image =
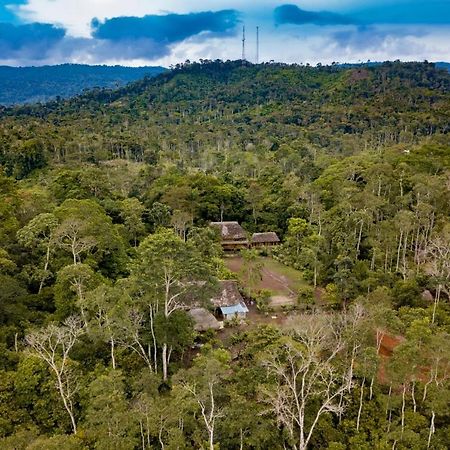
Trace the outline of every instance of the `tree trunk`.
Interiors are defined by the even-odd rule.
[[[162,347],[162,360],[163,380],[166,381],[167,381],[168,377],[168,372],[167,349],[167,345],[165,342]]]
[[[73,264],[76,265],[77,263],[77,255],[75,250],[74,243],[72,245]]]
[[[432,411],[432,416],[431,420],[429,433],[427,445],[427,449],[430,447],[431,443],[432,436],[435,432],[435,424],[434,426],[435,418],[435,413],[436,412]]]
[[[153,308],[154,307],[150,306],[150,326],[153,343],[154,350],[153,353],[154,365],[154,369],[155,373],[158,373],[157,354],[157,347],[156,336],[154,330],[154,317]]]
[[[403,438],[405,422],[405,416],[406,396],[406,384],[403,385],[402,398],[401,418],[401,434],[402,438]]]
[[[141,440],[142,446],[142,450],[145,450],[145,438],[143,426],[142,420],[139,421],[140,427]]]
[[[396,270],[397,273],[399,271],[400,263],[400,257],[402,245],[403,239],[403,231],[401,231],[400,234],[398,247],[397,252]]]
[[[364,377],[361,385],[360,400],[358,413],[357,420],[357,425],[356,429],[359,433],[361,415],[363,406],[364,387],[365,385],[366,378]]]
[[[71,405],[69,404],[68,400],[64,391],[64,385],[63,381],[59,372],[55,371],[55,372],[57,379],[58,390],[59,390],[64,406],[70,417],[72,428],[73,433],[76,434],[77,432],[77,427],[74,415],[72,409]]]
[[[46,256],[46,258],[44,266],[44,274],[40,282],[38,293],[40,294],[42,290],[46,278],[46,274],[48,269],[50,257],[50,245],[47,245]]]
[[[116,368],[115,351],[115,342],[114,338],[112,338],[110,339],[111,351],[111,356],[112,366],[115,371]]]
[[[362,238],[362,233],[363,229],[364,221],[361,221],[360,227],[359,229],[357,245],[356,254],[356,260],[358,259],[360,251],[360,247]]]
[[[432,324],[436,323],[435,322],[435,319],[437,307],[439,303],[441,294],[442,286],[443,285],[439,284],[435,295],[435,299],[433,307],[432,320]]]
[[[391,414],[390,405],[392,390],[392,383],[391,383],[389,388],[388,399],[386,406],[386,415],[388,419],[388,427],[387,431],[389,434],[391,423]]]
[[[415,396],[415,380],[412,384],[411,394],[413,403],[413,411],[416,412],[417,412],[417,404]]]

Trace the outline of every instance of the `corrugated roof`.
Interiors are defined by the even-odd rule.
[[[229,240],[240,240],[244,239],[245,240],[247,236],[243,228],[239,224],[238,222],[232,221],[227,222],[211,222],[211,226],[219,228],[221,233],[222,240],[228,241]]]
[[[239,314],[248,313],[249,311],[247,307],[244,303],[241,303],[236,305],[230,306],[225,306],[220,308],[223,315],[226,316],[226,315]]]
[[[254,233],[252,237],[252,243],[278,243],[281,241],[280,240],[278,236],[275,232],[265,232],[263,233]]]
[[[243,299],[240,293],[236,282],[232,280],[225,280],[219,282],[221,288],[219,294],[215,297],[211,299],[212,304],[217,307],[232,306],[243,303]]]

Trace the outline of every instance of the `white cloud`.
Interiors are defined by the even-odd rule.
[[[372,30],[373,36],[377,37],[372,39],[370,33],[362,34],[354,27],[335,27],[325,30],[321,28],[312,26],[300,28],[294,26],[275,29],[263,30],[260,50],[261,60],[266,61],[272,60],[291,63],[329,64],[334,61],[343,62],[399,60],[409,61],[413,60],[450,61],[450,27],[422,28],[398,27],[394,30],[388,27],[378,27]],[[241,52],[241,43],[239,37],[209,40],[205,42],[198,42],[193,38],[174,47],[171,55],[156,61],[156,63],[167,66],[188,59],[192,60],[205,59],[239,59]],[[253,60],[256,52],[254,35],[249,34],[247,50],[247,56],[249,60]],[[334,34],[339,31],[349,31],[356,34],[347,42],[337,41]],[[367,40],[364,44],[361,39]]]
[[[289,1],[263,0],[254,1],[238,0],[209,0],[204,2],[184,0],[28,0],[27,4],[15,6],[14,9],[21,19],[31,22],[40,22],[56,24],[67,28],[69,33],[74,36],[87,37],[90,33],[90,23],[93,17],[101,19],[122,16],[142,16],[148,14],[160,14],[168,12],[183,13],[211,10],[230,9],[235,9],[245,12],[253,12],[257,10],[271,18],[273,8],[282,4],[289,3]],[[334,9],[355,3],[355,0],[306,0],[302,2],[302,8],[311,8],[316,10],[322,8]]]
[[[400,59],[405,60],[450,60],[450,26],[409,27],[405,25],[391,26],[378,26],[362,29],[352,26],[340,27],[290,26],[274,27],[272,17],[273,7],[290,2],[290,0],[279,1],[271,0],[246,1],[240,0],[211,0],[204,2],[179,0],[29,0],[28,4],[17,7],[22,18],[31,21],[51,23],[68,28],[70,36],[84,38],[79,40],[69,38],[56,47],[45,61],[36,61],[40,64],[69,62],[138,65],[160,65],[169,66],[186,60],[211,59],[239,59],[241,54],[240,36],[208,39],[204,40],[194,37],[170,47],[171,53],[156,59],[145,59],[135,56],[130,52],[108,52],[104,44],[90,39],[90,23],[93,17],[104,18],[125,15],[142,16],[148,14],[171,12],[181,13],[235,8],[245,13],[244,18],[247,28],[247,58],[254,61],[255,52],[255,26],[261,25],[261,60],[306,63],[355,62],[369,60],[376,61]],[[355,3],[355,0],[306,0],[301,2],[301,8],[338,10]],[[2,61],[0,56],[0,62],[12,64],[32,64],[34,61]]]

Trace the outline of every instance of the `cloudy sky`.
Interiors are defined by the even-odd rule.
[[[167,66],[190,59],[240,59],[242,27],[246,27],[246,58],[254,62],[256,55],[256,26],[260,27],[260,60],[306,63],[377,61],[398,59],[411,60],[450,61],[450,0],[304,0],[298,1],[244,0],[0,0],[0,65],[39,65],[69,62],[97,64],[152,65]]]

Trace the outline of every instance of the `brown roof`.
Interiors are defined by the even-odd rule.
[[[239,291],[236,281],[231,280],[219,281],[220,286],[220,290],[219,294],[215,297],[211,299],[212,304],[216,307],[220,307],[231,306],[239,304],[244,301]]]
[[[189,310],[188,314],[191,316],[194,321],[194,331],[207,331],[208,329],[212,329],[216,330],[221,329],[221,324],[216,319],[209,311],[204,308],[196,308]]]
[[[280,241],[279,237],[278,236],[275,232],[266,232],[264,233],[254,233],[252,237],[252,243],[279,243]]]
[[[245,232],[243,228],[238,224],[240,223],[233,221],[228,222],[211,222],[211,226],[219,228],[221,233],[222,240],[226,241],[231,240],[233,241],[238,240],[245,240],[247,237]]]

